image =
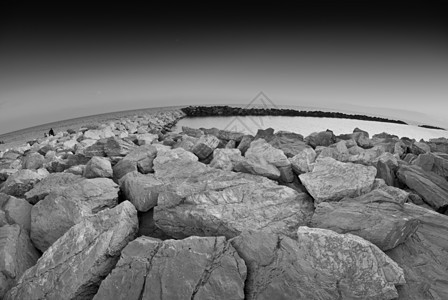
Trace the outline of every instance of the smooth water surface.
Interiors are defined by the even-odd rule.
[[[448,138],[448,131],[429,129],[412,125],[408,125],[347,119],[329,118],[301,117],[273,116],[240,116],[236,117],[205,117],[185,118],[180,120],[174,129],[175,132],[182,132],[182,126],[186,126],[194,128],[215,128],[241,132],[249,134],[255,135],[258,129],[265,129],[271,127],[277,131],[281,130],[295,132],[306,136],[314,132],[323,131],[329,129],[333,131],[335,135],[350,133],[357,127],[368,132],[372,135],[384,132],[402,137],[413,138],[417,140],[423,139],[427,141],[432,138],[444,137]]]

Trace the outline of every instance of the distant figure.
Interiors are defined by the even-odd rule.
[[[53,129],[51,128],[49,132],[49,136],[54,136],[55,135]]]

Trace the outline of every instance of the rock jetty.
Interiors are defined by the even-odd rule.
[[[61,132],[0,153],[0,299],[330,299],[406,299],[414,300],[445,299],[448,291],[448,139],[417,141],[384,133],[372,136],[358,127],[351,133],[336,136],[329,130],[303,137],[300,133],[263,129],[254,136],[211,128],[183,128],[179,134],[168,130],[181,117],[191,114],[201,115],[205,110],[190,108],[179,111],[165,111],[157,114],[117,120],[95,127]],[[216,108],[215,113],[227,113],[233,110]]]

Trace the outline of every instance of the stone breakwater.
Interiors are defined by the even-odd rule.
[[[0,153],[0,299],[267,299],[443,299],[448,293],[448,180],[448,139],[438,139],[419,142],[385,133],[372,136],[357,127],[352,133],[336,136],[330,131],[317,132],[305,137],[297,133],[269,129],[259,130],[255,136],[210,128],[184,128],[180,134],[168,131],[169,124],[185,115],[178,111],[152,116],[118,120],[96,127],[61,132]]]
[[[190,106],[181,109],[189,117],[198,117],[221,116],[289,116],[312,117],[340,118],[381,122],[403,124],[408,125],[404,121],[356,114],[347,114],[339,112],[309,111],[301,111],[292,109],[270,108],[247,108],[223,106]]]

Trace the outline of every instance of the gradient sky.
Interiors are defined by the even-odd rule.
[[[40,3],[37,7],[2,4],[0,16],[0,134],[36,125],[75,117],[122,110],[173,105],[228,103],[247,104],[261,90],[276,104],[340,108],[355,106],[412,111],[430,116],[434,124],[448,124],[448,32],[442,9],[435,4],[411,3],[396,7],[378,2],[339,1],[337,5],[330,1],[318,1],[311,5],[301,6],[297,9],[279,5],[261,6],[256,2],[245,6],[228,4],[215,7],[157,7],[143,8],[114,6],[94,7],[80,4],[69,7],[46,6]]]

